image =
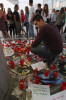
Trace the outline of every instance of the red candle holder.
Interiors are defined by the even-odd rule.
[[[21,90],[25,88],[24,81],[25,80],[20,80],[19,83],[19,87]]]
[[[21,46],[21,51],[22,53],[23,49]]]
[[[3,44],[5,42],[3,39]]]
[[[7,42],[6,47],[9,47],[9,44]]]
[[[33,76],[34,78],[37,74],[37,70],[33,70]]]
[[[11,44],[11,41],[9,39],[9,44]]]
[[[49,73],[49,69],[47,69],[49,68],[45,69],[44,75],[46,76],[44,77],[48,77]]]
[[[37,59],[37,55],[35,55],[35,59]]]
[[[65,58],[66,57],[60,56],[61,62],[63,62]]]
[[[33,39],[32,42],[33,43],[34,43]]]
[[[15,47],[15,43],[12,44],[13,48]]]
[[[4,47],[4,43],[2,43],[2,47]]]
[[[26,50],[22,50],[24,51],[24,54],[26,54]]]
[[[57,65],[53,65],[52,68],[52,70],[55,70],[56,66]]]
[[[15,65],[13,60],[10,61],[11,67],[13,70],[15,66]]]
[[[63,82],[61,86],[61,90],[64,91],[62,90],[66,90],[66,82]]]
[[[24,63],[23,59],[20,59],[20,65],[23,66],[24,66]]]
[[[58,74],[58,72],[56,71],[54,71],[54,78],[57,78]]]
[[[38,84],[39,84],[40,78],[39,76],[35,76],[35,83]]]
[[[39,61],[42,61],[42,57],[39,57]]]
[[[28,62],[32,61],[31,60],[30,56],[29,58],[28,56]]]
[[[17,40],[14,42],[17,43]]]
[[[27,53],[29,56],[30,51],[29,47],[28,49],[27,47]]]

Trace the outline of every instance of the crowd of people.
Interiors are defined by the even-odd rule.
[[[63,33],[63,27],[66,22],[66,8],[63,7],[59,10],[52,9],[52,13],[50,15],[49,10],[48,4],[45,4],[43,8],[41,8],[41,4],[39,3],[37,4],[37,8],[35,11],[33,4],[33,0],[29,0],[30,11],[28,6],[25,7],[25,14],[24,12],[21,8],[20,15],[18,11],[19,10],[19,6],[16,4],[14,7],[14,12],[11,11],[11,8],[8,8],[7,15],[4,8],[4,6],[1,2],[0,5],[0,29],[2,32],[4,38],[6,38],[8,36],[9,38],[16,35],[16,36],[20,35],[19,36],[22,34],[26,34],[25,35],[27,38],[28,36],[32,38],[35,36],[34,29],[34,25],[32,21],[33,17],[36,15],[41,15],[44,21],[44,22],[48,23],[52,23],[56,25],[61,33]],[[66,25],[65,28],[64,32],[66,32]],[[24,25],[26,28],[26,30],[24,30]],[[38,33],[38,29],[36,28],[37,33]],[[9,34],[8,32],[9,29]],[[13,32],[13,35],[12,34]]]
[[[49,14],[48,4],[45,4],[42,10],[40,2],[37,6],[36,12],[33,5],[33,0],[29,0],[30,11],[28,6],[25,7],[25,15],[24,12],[21,8],[20,14],[21,13],[20,15],[18,11],[19,10],[19,6],[16,4],[14,8],[14,12],[11,11],[11,8],[8,8],[8,10],[7,15],[4,8],[4,6],[1,2],[0,7],[0,29],[2,32],[4,38],[9,37],[7,38],[12,38],[12,36],[22,36],[21,35],[24,31],[25,36],[27,37],[34,38],[35,35],[34,30],[34,25],[35,25],[37,33],[37,35],[34,42],[32,44],[28,45],[25,47],[24,48],[25,51],[27,48],[31,48],[31,52],[37,55],[43,57],[47,62],[49,66],[53,60],[62,52],[63,48],[63,44],[60,32],[60,30],[62,34],[63,30],[63,26],[65,26],[65,28],[64,32],[66,32],[66,8],[62,7],[61,9],[56,11],[55,9],[52,9],[52,14]],[[3,53],[2,47],[1,44],[1,40],[0,43],[0,100],[9,100],[7,99],[6,99],[9,93],[11,87],[10,87],[11,82],[8,71],[6,65],[7,67],[6,63]],[[43,46],[39,47],[38,45],[42,42],[43,42]],[[24,26],[26,27],[26,31],[24,30]],[[9,29],[10,33],[9,35],[8,31]],[[13,32],[13,35],[12,34]]]

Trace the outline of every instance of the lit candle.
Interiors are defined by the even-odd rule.
[[[37,55],[35,55],[35,59],[37,59]]]
[[[11,67],[13,70],[15,66],[15,65],[13,60],[10,61]]]
[[[33,70],[33,76],[34,78],[37,74],[37,70]]]
[[[23,59],[20,59],[20,65],[23,66],[24,66],[24,63]]]
[[[49,70],[50,69],[46,68],[44,74],[46,78],[49,74]]]
[[[40,78],[39,76],[35,76],[35,83],[38,84],[39,84]]]
[[[29,56],[30,51],[29,47],[28,49],[27,47],[27,53]]]
[[[24,80],[20,80],[19,83],[19,87],[21,90],[25,88],[24,84]]]
[[[30,56],[29,58],[28,56],[28,62],[32,61],[31,60]]]
[[[52,68],[52,70],[55,70],[56,66],[57,65],[53,65]]]
[[[58,72],[56,70],[54,73],[54,78],[57,78],[58,74]]]
[[[61,88],[62,92],[64,90],[66,90],[66,82],[62,82]]]

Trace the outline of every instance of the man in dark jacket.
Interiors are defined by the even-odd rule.
[[[54,60],[57,55],[61,53],[63,49],[63,45],[61,36],[58,29],[55,25],[51,24],[48,24],[44,22],[42,17],[39,15],[35,15],[33,19],[33,21],[36,27],[39,28],[39,32],[34,42],[35,43],[33,43],[30,45],[26,46],[26,48],[31,48],[31,52],[44,58],[47,60],[48,64],[50,64],[52,60]],[[44,46],[40,47],[36,47],[42,42],[44,43]]]

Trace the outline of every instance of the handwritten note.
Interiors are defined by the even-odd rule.
[[[33,69],[33,70],[38,69],[38,71],[44,69],[45,65],[46,64],[42,61],[31,65]]]
[[[43,85],[30,84],[28,87],[28,89],[32,90],[32,99],[30,100],[45,100],[43,99],[48,100],[49,97],[49,100],[50,100],[50,91],[49,86]]]
[[[51,96],[51,100],[66,100],[66,90],[63,91],[58,93]]]

